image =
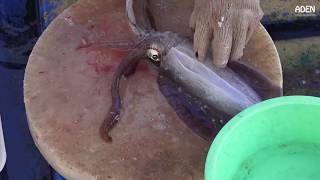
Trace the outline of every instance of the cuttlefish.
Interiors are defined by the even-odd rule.
[[[130,48],[134,47],[125,59],[121,62],[113,75],[111,89],[112,103],[108,113],[100,128],[101,137],[107,142],[113,142],[109,132],[113,129],[120,119],[120,115],[122,106],[119,91],[120,85],[120,81],[123,76],[127,77],[133,74],[140,60],[146,60],[158,73],[157,83],[161,92],[166,98],[180,119],[195,133],[207,141],[212,140],[226,122],[235,115],[246,108],[265,99],[276,97],[282,95],[282,88],[274,85],[268,77],[246,64],[239,61],[233,61],[228,63],[227,67],[222,69],[214,67],[209,56],[204,62],[199,62],[193,52],[192,41],[173,32],[158,32],[151,29],[153,28],[142,28],[137,25],[130,9],[132,6],[132,1],[128,0],[127,3],[128,14],[130,25],[141,35],[140,40],[133,44],[111,44],[105,43],[106,46],[120,48]]]

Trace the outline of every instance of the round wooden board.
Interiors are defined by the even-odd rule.
[[[110,79],[119,62],[126,56],[127,52],[114,50],[106,48],[97,48],[77,49],[81,44],[100,40],[111,41],[125,41],[134,40],[135,36],[129,27],[125,12],[125,0],[80,0],[65,11],[55,19],[39,39],[29,59],[24,82],[24,91],[26,108],[30,130],[37,146],[48,162],[66,178],[79,180],[104,179],[126,180],[189,179],[203,179],[204,163],[209,144],[194,134],[181,122],[159,91],[156,83],[155,74],[149,72],[146,64],[141,63],[137,72],[131,77],[123,81],[121,89],[124,109],[119,123],[111,133],[114,141],[111,145],[101,140],[99,136],[99,127],[107,113],[111,102],[110,97]],[[272,78],[275,83],[282,84],[281,69],[278,56],[273,44],[266,32],[261,28],[254,36],[252,41],[262,41],[256,43],[250,42],[245,54],[246,60],[250,62],[256,60],[254,65],[259,68]]]

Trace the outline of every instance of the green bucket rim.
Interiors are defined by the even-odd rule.
[[[210,146],[206,159],[204,172],[205,180],[209,180],[208,178],[209,174],[209,170],[207,170],[209,162],[211,165],[213,162],[213,169],[215,168],[216,164],[214,164],[215,159],[216,161],[217,155],[221,150],[220,148],[226,138],[228,138],[228,134],[235,128],[233,127],[239,126],[242,122],[255,114],[265,110],[268,109],[272,108],[276,106],[283,106],[281,105],[295,104],[316,105],[320,105],[320,99],[319,97],[309,96],[301,96],[298,95],[294,96],[285,96],[271,99],[263,101],[248,108],[238,114],[229,121],[220,131]],[[212,173],[211,171],[210,176]]]

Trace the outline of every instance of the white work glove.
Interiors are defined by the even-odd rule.
[[[206,56],[210,42],[211,42],[213,57],[213,62],[215,66],[223,68],[227,64],[229,59],[232,61],[237,60],[242,57],[244,47],[256,29],[263,15],[263,13],[261,9],[259,0],[195,0],[195,4],[193,12],[190,19],[190,25],[194,30],[194,52],[199,61],[203,61]]]

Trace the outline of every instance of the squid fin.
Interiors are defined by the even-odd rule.
[[[207,112],[202,109],[200,104],[195,102],[194,98],[189,95],[178,87],[174,82],[167,78],[163,76],[158,76],[158,82],[159,88],[161,92],[166,98],[169,104],[175,111],[177,115],[186,125],[189,128],[195,133],[202,138],[208,141],[212,140],[216,135],[222,127],[223,125],[218,122],[213,121],[213,117]]]
[[[231,61],[228,63],[228,67],[229,67],[235,72],[249,85],[253,88],[262,99],[268,99],[281,96],[283,95],[283,91],[282,88],[274,84],[266,75],[261,72],[258,71],[254,68],[249,65],[239,61]]]

